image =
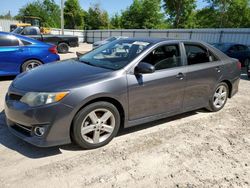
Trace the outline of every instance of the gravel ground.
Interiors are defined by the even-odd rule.
[[[124,130],[107,146],[93,150],[82,150],[73,144],[50,148],[38,148],[24,142],[12,135],[8,130],[4,121],[3,103],[5,94],[10,83],[13,78],[3,78],[0,82],[0,132],[0,188],[11,187],[86,187],[188,187],[250,187],[250,82],[243,74],[239,92],[233,99],[229,100],[224,109],[216,113],[209,113],[203,110],[199,110]],[[74,57],[76,50],[81,51],[92,48],[88,45],[84,44],[70,53],[62,55],[62,59]]]

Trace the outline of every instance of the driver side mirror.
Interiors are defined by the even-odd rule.
[[[154,73],[155,71],[155,67],[152,65],[148,63],[144,62],[140,62],[135,68],[134,72],[136,75],[141,74],[147,74]]]

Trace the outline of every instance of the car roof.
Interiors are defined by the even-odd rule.
[[[121,39],[119,40],[136,40],[144,42],[149,42],[147,43],[155,44],[166,41],[167,42],[185,42],[200,43],[204,43],[206,42],[196,40],[192,40],[180,39],[164,38],[156,38],[150,37],[146,38],[136,37],[133,38],[129,37],[131,38]]]
[[[227,46],[240,45],[246,46],[247,45],[236,43],[232,43],[229,42],[225,43],[212,43],[215,45],[222,45]]]
[[[17,34],[9,32],[0,32],[0,36],[12,35],[17,37],[18,39],[26,41],[34,44],[48,45],[50,45],[43,42],[33,39],[32,38]]]

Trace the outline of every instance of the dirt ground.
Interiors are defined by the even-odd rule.
[[[0,188],[11,187],[54,187],[58,188],[71,187],[182,187],[250,187],[250,82],[243,73],[240,85],[240,91],[233,99],[229,100],[224,109],[216,113],[209,113],[204,110],[199,110],[128,129],[122,130],[116,138],[107,146],[93,150],[82,150],[74,144],[50,148],[38,148],[26,143],[12,135],[7,128],[4,119],[4,96],[10,83],[13,78],[3,78],[0,82]],[[62,59],[76,56],[74,51],[92,48],[86,44],[68,54],[62,55]]]

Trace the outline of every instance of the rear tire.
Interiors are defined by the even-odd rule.
[[[61,43],[59,43],[57,47],[58,52],[61,53],[68,53],[69,51],[69,45],[67,43],[63,42]]]
[[[41,62],[37,60],[29,60],[25,62],[24,62],[21,68],[21,72],[29,71],[30,70],[43,64],[41,63],[43,62]]]
[[[116,107],[112,104],[107,102],[97,102],[89,105],[85,107],[77,113],[73,121],[72,133],[72,137],[73,141],[81,147],[85,149],[92,149],[97,148],[103,146],[107,144],[117,135],[120,125],[120,116],[119,112]]]
[[[228,85],[224,82],[222,82],[218,84],[209,101],[209,107],[208,105],[207,109],[212,112],[216,112],[222,109],[225,105],[227,101],[229,94],[229,90]]]

